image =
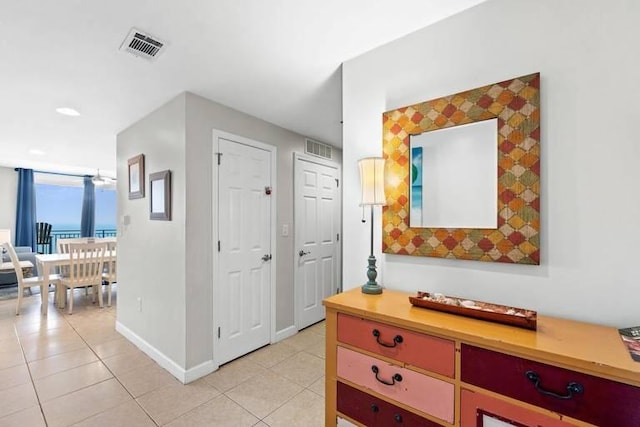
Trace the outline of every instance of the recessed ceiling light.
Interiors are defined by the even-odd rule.
[[[60,114],[70,116],[79,116],[80,114],[78,111],[72,108],[66,107],[58,107],[60,108],[56,108],[56,112],[58,112]]]
[[[44,155],[47,154],[43,151],[38,149],[30,149],[29,152],[30,154],[37,155]]]

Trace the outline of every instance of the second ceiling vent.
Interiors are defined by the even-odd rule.
[[[120,50],[127,52],[135,56],[146,59],[153,62],[164,50],[165,42],[160,40],[159,39],[139,30],[132,28],[131,30],[120,46]]]
[[[332,147],[328,145],[315,141],[311,139],[307,138],[305,148],[305,153],[328,159],[332,159]]]

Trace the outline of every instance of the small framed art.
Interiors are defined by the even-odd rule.
[[[157,172],[149,175],[150,199],[150,220],[171,220],[171,170],[164,170],[166,171]]]
[[[144,154],[140,154],[128,160],[128,198],[133,199],[144,198],[144,185],[145,181],[144,168]]]

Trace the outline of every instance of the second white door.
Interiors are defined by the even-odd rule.
[[[295,192],[294,196],[295,222],[295,283],[297,328],[301,329],[325,318],[325,311],[321,300],[338,292],[340,268],[339,240],[340,226],[339,187],[339,166],[302,156],[295,156]]]
[[[271,152],[230,139],[218,137],[218,148],[220,155],[218,169],[218,248],[219,253],[218,278],[217,352],[216,361],[221,364],[241,356],[270,342],[271,296],[271,174]]]

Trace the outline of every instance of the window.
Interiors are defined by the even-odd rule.
[[[36,197],[36,222],[46,222],[52,224],[52,248],[55,252],[57,238],[69,238],[80,237],[80,230],[84,187],[83,178],[43,173],[34,174]],[[115,188],[109,187],[101,187],[95,186],[95,237],[108,237],[116,235],[116,227],[117,209]]]
[[[52,224],[52,230],[59,231],[80,231],[80,227],[83,193],[83,187],[63,185],[36,183],[36,214],[37,222],[46,222]]]
[[[96,187],[95,192],[95,221],[96,237],[103,237],[102,233],[110,233],[105,236],[115,236],[117,220],[117,203],[116,190],[111,188],[103,187]]]

